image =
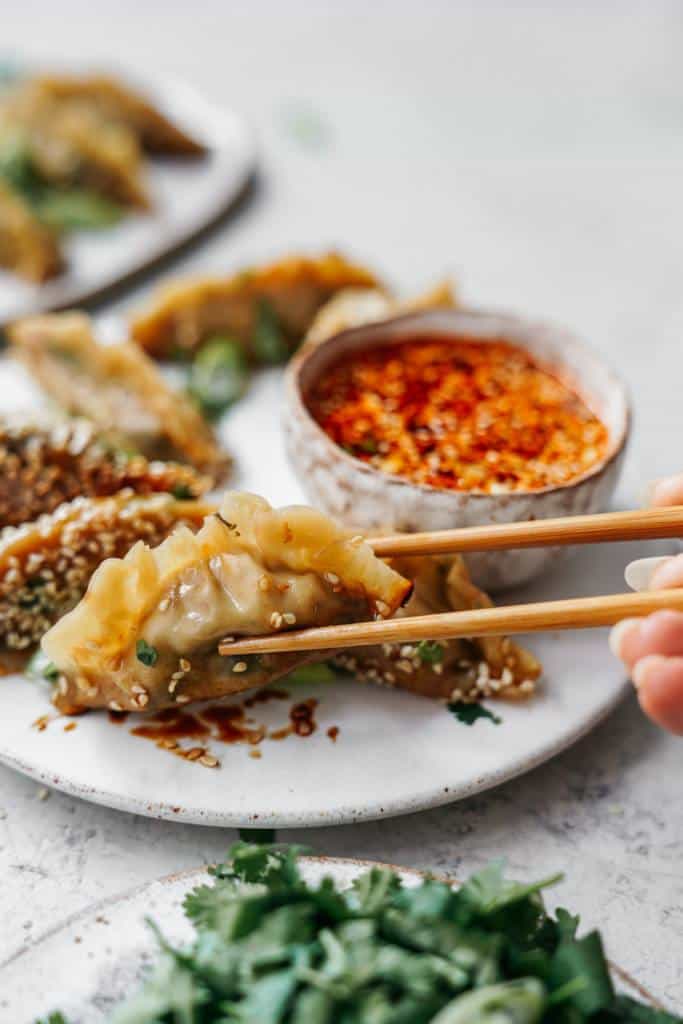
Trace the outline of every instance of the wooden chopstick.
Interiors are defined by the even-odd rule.
[[[618,594],[427,615],[315,628],[222,642],[219,646],[220,654],[230,656],[300,651],[330,650],[387,643],[413,643],[422,640],[443,640],[455,638],[610,626],[626,616],[642,616],[661,609],[683,610],[683,588],[650,592]]]
[[[401,534],[367,539],[377,556],[444,554],[531,547],[550,545],[563,545],[683,537],[683,506],[586,515],[410,534]]]

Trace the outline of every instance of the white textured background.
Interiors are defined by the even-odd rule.
[[[181,76],[249,115],[261,139],[263,179],[251,203],[203,247],[182,258],[183,267],[220,269],[294,248],[335,244],[380,267],[399,287],[418,287],[446,270],[457,275],[464,299],[551,318],[579,330],[618,364],[635,394],[636,432],[618,501],[637,502],[647,478],[681,467],[683,291],[683,5],[679,3],[464,4],[432,1],[383,3],[264,0],[244,4],[137,0],[43,3],[11,1],[3,4],[0,48],[19,58],[119,61]],[[311,842],[319,852],[364,856],[463,873],[505,850],[515,871],[536,874],[566,866],[570,876],[558,896],[604,929],[611,955],[673,1007],[683,1006],[683,742],[663,736],[643,721],[633,701],[575,749],[517,782],[455,806],[403,819],[282,836]],[[35,784],[0,768],[0,958],[80,906],[141,881],[221,856],[235,834],[137,819],[56,795],[41,803]],[[317,127],[307,142],[296,128],[303,118]],[[137,303],[147,284],[110,309]]]

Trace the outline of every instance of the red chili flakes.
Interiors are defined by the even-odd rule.
[[[566,483],[584,474],[604,457],[608,441],[607,429],[574,391],[536,364],[525,350],[502,340],[448,339],[422,336],[348,355],[331,367],[308,394],[309,412],[335,443],[357,458],[384,472],[441,489],[495,493],[537,490]]]

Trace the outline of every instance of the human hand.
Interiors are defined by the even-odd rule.
[[[683,735],[683,612],[663,609],[644,618],[631,618],[623,620],[614,627],[610,636],[610,646],[614,654],[622,660],[628,668],[637,691],[640,704],[645,713],[660,726],[678,735]],[[635,590],[649,590],[683,587],[683,554],[672,557],[640,559],[627,567],[626,580]],[[683,474],[657,481],[652,490],[650,504],[656,507],[683,505]]]

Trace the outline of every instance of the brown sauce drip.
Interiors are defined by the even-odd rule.
[[[109,710],[108,715],[109,721],[115,724],[119,725],[124,723],[129,716],[129,712],[125,711],[117,711]]]
[[[338,736],[340,731],[338,726],[333,726],[327,729],[327,735],[332,742],[336,742]]]
[[[313,698],[294,703],[289,710],[287,726],[268,732],[264,724],[257,723],[246,714],[248,708],[274,700],[286,700],[291,696],[284,690],[267,688],[237,703],[217,703],[198,708],[191,713],[177,708],[166,709],[146,717],[142,723],[130,729],[133,735],[154,741],[157,746],[185,759],[213,767],[217,761],[206,746],[182,747],[181,740],[211,740],[229,744],[243,743],[252,747],[251,756],[261,757],[256,748],[266,739],[281,740],[291,735],[306,737],[316,731],[315,711],[319,702]],[[118,722],[125,716],[111,711],[109,717]]]
[[[146,719],[144,723],[131,729],[131,734],[157,741],[164,740],[199,739],[208,737],[211,732],[210,727],[194,715],[174,708],[170,708],[159,712]]]
[[[268,738],[277,741],[282,740],[293,734],[303,737],[311,735],[318,728],[314,716],[315,710],[319,702],[314,697],[292,705],[289,713],[290,723],[283,728],[272,731],[268,734]]]

